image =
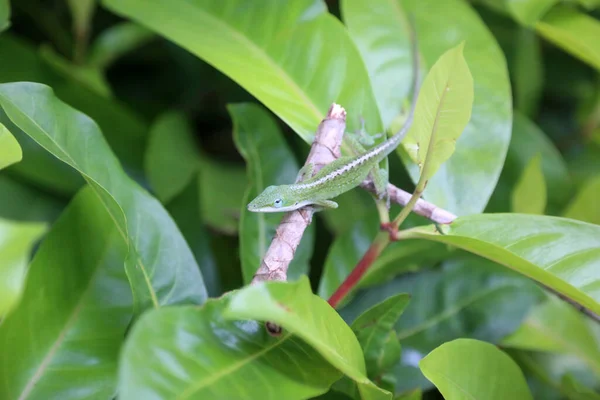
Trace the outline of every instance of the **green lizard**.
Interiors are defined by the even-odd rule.
[[[406,134],[412,122],[415,108],[419,82],[418,75],[418,53],[416,49],[416,40],[413,40],[413,95],[411,107],[406,121],[400,132],[365,152],[360,144],[360,140],[353,139],[348,142],[354,150],[363,152],[354,156],[344,156],[326,165],[312,177],[314,166],[310,164],[305,165],[299,172],[295,183],[286,185],[269,186],[246,206],[250,212],[287,212],[311,205],[318,211],[327,208],[337,208],[339,204],[330,200],[358,186],[368,177],[370,173],[375,185],[378,198],[383,198],[387,193],[387,170],[379,170],[378,164],[398,146]]]

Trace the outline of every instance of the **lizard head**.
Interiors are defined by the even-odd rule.
[[[306,204],[299,205],[299,203],[293,200],[289,189],[289,185],[280,185],[278,186],[269,186],[253,200],[248,204],[247,209],[252,212],[282,212],[294,210],[299,208]]]

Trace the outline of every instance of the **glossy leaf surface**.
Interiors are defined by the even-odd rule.
[[[21,297],[25,281],[28,266],[33,246],[41,237],[47,228],[46,224],[34,222],[20,222],[12,221],[0,218],[0,317],[6,315],[11,309],[15,307]]]
[[[444,344],[436,349],[421,361],[419,365],[424,375],[435,384],[446,400],[494,400],[515,399],[524,400],[533,399],[523,375],[516,363],[507,355],[495,346],[491,344],[471,339],[457,339],[457,340]]]
[[[17,162],[21,161],[22,157],[22,150],[18,142],[8,129],[0,122],[0,170],[1,170]]]
[[[246,205],[269,185],[291,184],[295,181],[299,168],[292,152],[287,145],[275,122],[263,108],[250,103],[229,105],[228,109],[234,124],[234,136],[236,147],[247,163],[248,177],[248,185],[241,208],[240,229],[240,248],[242,268],[245,283],[249,283],[256,272],[282,218],[282,213],[254,213],[247,211]],[[312,223],[304,233],[288,270],[288,280],[295,280],[308,272],[310,259],[314,245],[314,235],[315,227]]]
[[[242,86],[283,120],[307,142],[311,143],[316,128],[334,100],[348,111],[348,129],[353,131],[359,128],[359,115],[364,116],[367,131],[371,133],[381,132],[383,128],[366,70],[359,54],[342,24],[326,10],[325,4],[321,1],[303,0],[291,3],[278,1],[258,2],[232,1],[226,6],[219,0],[204,1],[160,0],[149,3],[143,0],[104,0],[104,5],[114,12],[138,22],[198,56],[221,71]],[[264,9],[269,9],[269,18],[265,19]]]
[[[546,185],[542,169],[540,153],[529,161],[523,172],[512,193],[512,211],[516,213],[535,214],[539,214],[543,215],[546,207]]]
[[[502,52],[492,35],[468,3],[458,0],[447,0],[442,2],[435,0],[404,0],[402,4],[406,12],[414,15],[420,50],[425,66],[432,66],[445,51],[465,41],[464,56],[472,74],[474,83],[474,101],[470,120],[456,145],[456,149],[453,155],[440,169],[429,182],[424,197],[438,206],[459,215],[468,215],[480,212],[484,209],[500,175],[510,140],[512,117],[512,103],[508,73]],[[418,180],[419,172],[418,167],[403,157],[414,183]]]
[[[597,70],[600,70],[600,42],[594,39],[600,36],[600,22],[594,18],[573,8],[566,6],[555,6],[542,19],[535,24],[535,29],[541,36],[592,66]]]
[[[93,121],[56,98],[47,86],[31,83],[0,84],[0,104],[12,121],[49,152],[81,173],[102,201],[112,220],[130,248],[126,268],[134,296],[137,311],[166,304],[187,302],[200,303],[205,299],[206,293],[200,272],[191,252],[171,218],[158,202],[131,180],[123,171],[119,163],[104,140],[98,127]],[[73,140],[74,131],[80,140]]]
[[[471,112],[473,101],[473,79],[463,55],[464,42],[445,52],[432,67],[422,85],[416,105],[414,122],[402,143],[412,161],[417,164],[421,173],[422,178],[426,182],[433,176],[444,162],[448,160],[454,151],[456,142],[462,133],[471,116]]]
[[[78,400],[84,398],[111,398],[116,390],[117,359],[121,344],[132,315],[132,297],[123,266],[127,248],[104,206],[95,193],[88,187],[78,194],[44,240],[31,265],[22,299],[18,306],[0,325],[0,377],[3,383],[0,387],[0,399]],[[65,251],[65,242],[69,248]]]
[[[120,395],[124,398],[163,399],[204,399],[227,400],[235,398],[258,398],[272,400],[283,399],[300,400],[323,393],[342,375],[314,350],[296,336],[286,333],[279,337],[270,336],[262,324],[252,321],[230,321],[223,319],[227,298],[209,300],[201,307],[172,307],[154,310],[143,315],[131,331],[121,356],[119,378]]]
[[[405,238],[420,238],[450,244],[495,261],[550,287],[595,312],[600,312],[600,278],[595,272],[600,264],[600,226],[562,218],[516,214],[483,214],[458,218],[447,229],[444,235],[440,235],[433,227],[421,228],[414,228],[406,232]]]
[[[262,283],[242,289],[233,295],[223,318],[230,319],[250,319],[262,321],[270,321],[277,324],[305,341],[321,354],[326,360],[356,382],[362,399],[391,399],[391,395],[373,384],[366,376],[365,363],[359,342],[350,328],[333,309],[322,299],[312,293],[307,277],[302,277],[299,281],[292,283],[276,282]]]
[[[413,79],[411,45],[408,21],[400,2],[396,0],[345,0],[340,2],[342,16],[347,28],[361,55],[368,72],[384,127],[389,128],[393,120],[401,111],[411,88],[412,77]]]

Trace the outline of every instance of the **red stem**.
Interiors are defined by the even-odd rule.
[[[384,232],[383,234],[378,235],[362,258],[356,266],[328,300],[331,307],[336,308],[339,304],[346,296],[358,283],[389,242],[388,234]]]

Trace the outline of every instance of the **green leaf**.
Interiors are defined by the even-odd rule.
[[[278,399],[301,400],[326,392],[331,384],[342,375],[327,363],[316,351],[295,336],[286,333],[279,337],[272,337],[266,331],[263,324],[252,321],[228,321],[223,319],[227,298],[207,301],[202,307],[167,307],[145,313],[134,326],[126,342],[120,359],[119,384],[119,396],[126,399],[203,399],[226,400],[240,398],[274,400]]]
[[[411,45],[408,21],[401,6],[400,1],[376,0],[343,0],[340,5],[342,15],[349,32],[363,59],[369,75],[384,128],[389,128],[393,120],[401,112],[405,100],[410,90],[413,75]]]
[[[360,345],[351,329],[344,322],[334,309],[329,306],[323,299],[313,294],[307,277],[302,277],[298,282],[292,283],[276,282],[260,283],[243,289],[233,295],[224,315],[225,319],[249,319],[263,321],[270,321],[283,327],[285,332],[289,332],[304,340],[316,350],[330,363],[357,383],[362,399],[391,399],[391,395],[373,384],[366,376],[365,364]]]
[[[0,386],[0,399],[51,399],[113,398],[116,389],[117,357],[128,325],[132,316],[132,303],[131,292],[122,265],[127,253],[126,245],[97,195],[89,188],[85,188],[75,198],[53,227],[36,254],[29,270],[25,289],[20,304],[0,325],[0,378],[4,384]]]
[[[484,214],[458,218],[448,226],[444,235],[440,235],[433,226],[422,228],[414,228],[402,233],[401,238],[420,238],[449,244],[482,256],[513,269],[553,289],[594,312],[600,313],[600,277],[596,273],[600,260],[600,226],[562,218],[517,214]]]
[[[532,26],[544,16],[559,0],[503,0],[506,1],[506,6],[509,12],[517,21],[526,26]]]
[[[10,1],[8,0],[0,0],[0,32],[9,28],[10,26],[10,16],[11,12],[10,5]]]
[[[117,160],[104,140],[98,127],[91,119],[57,99],[49,87],[33,83],[0,84],[0,104],[11,120],[49,152],[81,173],[102,201],[123,238],[129,245],[129,255],[125,265],[133,292],[137,313],[149,307],[185,302],[200,303],[204,301],[206,293],[200,272],[191,252],[173,221],[159,203],[130,179],[123,171]],[[77,132],[79,140],[73,140],[72,132]]]
[[[600,393],[594,391],[584,386],[580,383],[575,380],[572,376],[567,375],[563,378],[562,385],[562,390],[567,393],[568,400],[600,400]]]
[[[421,172],[421,178],[426,182],[433,176],[444,162],[448,160],[454,151],[456,142],[463,131],[470,118],[473,101],[473,79],[463,55],[464,42],[459,45],[445,52],[433,66],[426,77],[419,94],[415,111],[415,120],[402,144],[413,162],[417,164]]]
[[[511,71],[513,75],[515,108],[522,112],[525,116],[532,117],[537,114],[544,84],[544,68],[539,37],[532,30],[525,28],[519,28],[517,31],[515,41],[510,43],[514,48],[514,53]]]
[[[0,122],[0,170],[5,168],[22,160],[22,150],[18,142],[8,129]]]
[[[504,168],[493,196],[488,207],[488,212],[507,212],[511,203],[511,193],[518,180],[522,176],[529,161],[537,154],[541,154],[541,166],[547,189],[547,195],[548,211],[552,213],[562,209],[569,197],[572,190],[572,186],[566,163],[547,135],[528,119],[519,113],[514,113],[514,120],[512,137]]]
[[[523,375],[519,368],[509,356],[491,344],[471,339],[456,339],[437,348],[421,361],[419,365],[424,375],[435,384],[446,400],[473,400],[477,399],[494,400],[517,399],[522,400],[533,399]]]
[[[357,220],[350,229],[337,236],[328,251],[318,289],[319,296],[326,299],[332,295],[357,264],[371,244],[379,229],[378,213],[373,210],[362,218]],[[415,271],[421,268],[424,264],[431,263],[444,259],[448,254],[445,246],[423,242],[414,244],[408,244],[400,242],[396,242],[389,245],[377,260],[375,260],[359,284],[359,287],[368,286],[387,281],[400,274]]]
[[[519,329],[502,341],[502,346],[528,350],[565,353],[575,355],[585,362],[592,371],[600,378],[600,345],[591,326],[592,322],[567,303],[554,297],[550,297],[547,301],[534,308]]]
[[[359,128],[359,116],[365,117],[367,132],[381,132],[383,128],[367,73],[360,56],[343,25],[334,16],[329,14],[323,1],[300,0],[293,3],[276,1],[266,3],[235,0],[224,7],[221,1],[193,2],[182,0],[159,0],[149,3],[144,0],[104,0],[103,4],[114,12],[138,22],[179,45],[212,65],[239,84],[271,110],[307,142],[312,142],[315,129],[333,102],[341,104],[348,113],[348,129],[352,131]]]
[[[178,112],[166,112],[158,117],[151,127],[145,157],[145,171],[150,185],[158,198],[163,204],[169,202],[182,191],[196,175],[199,165],[199,154],[191,126],[184,115]]]
[[[91,22],[96,6],[96,0],[67,0],[67,3],[70,9],[72,15],[75,32],[82,31],[88,31],[90,26]]]
[[[106,69],[117,59],[126,54],[144,45],[155,38],[155,34],[143,27],[137,24],[129,22],[121,22],[110,27],[101,32],[95,40],[90,51],[88,64],[101,69]]]
[[[18,222],[7,220],[0,218],[0,318],[4,316],[17,305],[21,297],[25,281],[26,272],[33,246],[47,230],[47,225],[44,223],[30,222]]]
[[[393,370],[397,383],[396,391],[404,391],[419,387],[426,391],[430,386],[416,367],[419,360],[438,346],[448,341],[463,337],[473,338],[496,343],[518,328],[532,306],[542,299],[542,293],[535,284],[487,260],[464,253],[459,257],[445,262],[440,270],[427,270],[399,277],[388,283],[358,292],[354,300],[340,312],[346,321],[350,321],[365,310],[395,294],[405,292],[411,294],[411,306],[407,308],[395,326],[397,337],[402,346],[402,361]]]
[[[46,193],[35,189],[31,187],[18,182],[4,175],[0,175],[0,193],[10,193],[10,196],[0,196],[0,217],[14,221],[33,222],[52,222],[58,216],[65,205],[62,201],[50,196]]]
[[[249,283],[256,272],[282,218],[281,214],[265,213],[254,213],[247,211],[246,204],[270,185],[288,184],[294,182],[299,169],[293,153],[287,145],[273,118],[260,106],[251,103],[229,104],[228,109],[234,124],[234,138],[236,147],[247,163],[248,184],[241,211],[240,226],[240,255],[244,282]],[[288,270],[288,280],[295,280],[309,271],[309,264],[314,244],[315,227],[312,223],[305,231]]]
[[[563,215],[568,218],[589,222],[595,224],[600,225],[600,176],[597,176],[584,183],[582,188],[577,193],[574,198],[567,207]]]
[[[447,0],[442,2],[435,0],[404,0],[403,5],[407,13],[414,15],[420,51],[427,66],[432,65],[447,50],[465,41],[465,58],[475,82],[472,116],[456,145],[455,153],[440,169],[427,185],[424,197],[438,206],[459,215],[468,215],[481,212],[485,207],[493,191],[503,166],[510,139],[512,116],[512,103],[509,78],[503,53],[488,29],[468,3],[460,0]],[[419,175],[419,168],[403,156],[413,182],[417,182]]]
[[[363,350],[368,376],[372,378],[377,377],[398,362],[400,358],[401,352],[400,344],[393,328],[396,323],[404,311],[410,300],[410,295],[404,293],[400,293],[386,299],[382,302],[365,311],[355,319],[351,326],[356,335]]]
[[[421,400],[422,398],[422,393],[421,389],[416,389],[409,392],[404,393],[394,398],[394,400]]]
[[[52,87],[60,99],[91,117],[99,124],[107,141],[126,169],[135,176],[141,175],[143,167],[143,155],[147,128],[144,121],[125,106],[114,99],[109,100],[82,86],[71,78],[59,75],[46,62],[41,59],[37,50],[30,45],[5,34],[0,36],[0,54],[10,54],[12,57],[5,57],[0,65],[0,83],[22,81],[43,83]],[[73,194],[79,189],[80,185],[68,191],[69,195]],[[27,152],[24,148],[24,153],[27,158]],[[47,167],[40,167],[39,170],[43,170]]]
[[[541,154],[538,154],[530,159],[512,193],[512,211],[518,213],[535,214],[539,214],[543,215],[546,207],[546,185],[542,169],[541,160]]]
[[[539,21],[535,25],[535,29],[541,36],[595,68],[596,70],[600,70],[600,44],[596,39],[600,34],[600,22],[592,17],[573,8],[559,5],[554,7]]]
[[[181,193],[165,206],[167,210],[177,225],[189,246],[200,268],[207,290],[209,297],[215,297],[223,294],[220,279],[220,275],[213,252],[210,246],[210,238],[209,233],[203,224],[201,217],[201,212],[199,184],[198,179],[193,179],[190,183]]]

